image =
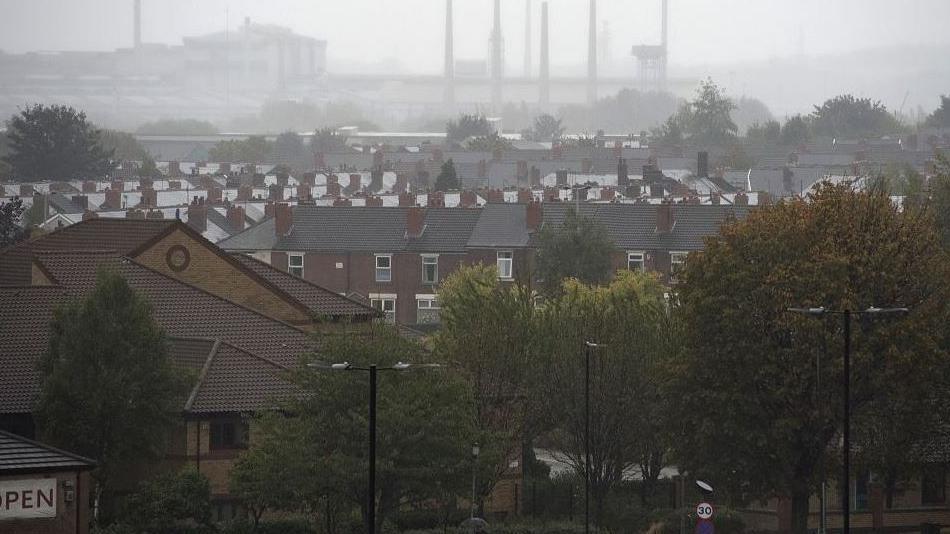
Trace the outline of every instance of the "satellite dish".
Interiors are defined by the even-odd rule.
[[[712,493],[713,491],[713,487],[709,484],[705,482],[700,480],[696,480],[696,484],[699,488],[705,492]]]

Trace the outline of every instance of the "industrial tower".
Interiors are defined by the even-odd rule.
[[[668,0],[662,0],[661,9],[661,43],[657,45],[640,45],[632,47],[632,55],[638,59],[638,75],[642,90],[649,91],[661,91],[666,89],[667,83],[668,37]]]

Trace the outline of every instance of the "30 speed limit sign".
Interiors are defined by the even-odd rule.
[[[711,504],[704,502],[702,502],[697,505],[696,509],[697,517],[703,520],[708,520],[712,518],[714,512],[713,508]]]

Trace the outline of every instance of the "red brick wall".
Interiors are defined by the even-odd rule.
[[[4,520],[0,521],[0,533],[9,534],[88,534],[89,512],[90,478],[87,472],[79,473],[72,471],[8,476],[0,476],[0,481],[5,481],[42,478],[54,478],[58,481],[56,485],[57,513],[56,518],[40,519],[26,519]],[[65,502],[65,482],[70,482],[74,489],[74,496],[72,502]]]

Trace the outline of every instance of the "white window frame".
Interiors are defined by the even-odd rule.
[[[646,268],[646,253],[643,251],[637,251],[631,250],[627,252],[627,270],[637,270],[641,272],[645,272]],[[635,269],[630,266],[634,264],[638,264],[638,267]]]
[[[392,254],[375,254],[374,261],[374,278],[376,282],[385,283],[392,282],[392,261],[393,259]],[[380,267],[380,259],[385,258],[388,260],[388,267]],[[381,278],[381,274],[386,273],[386,278]]]
[[[417,309],[441,309],[441,306],[438,300],[438,296],[435,294],[416,294]]]
[[[396,310],[396,303],[397,295],[388,293],[371,293],[368,295],[373,308],[383,312],[386,323],[395,324]],[[387,303],[391,304],[391,310],[387,310],[386,307]]]
[[[302,278],[304,277],[305,268],[304,267],[305,263],[304,259],[306,254],[302,253],[288,253],[288,273]],[[299,258],[299,265],[293,265],[293,260]],[[295,269],[299,269],[299,272],[295,272]]]
[[[500,250],[496,252],[496,267],[498,271],[499,280],[512,280],[514,277],[514,255],[512,250]],[[508,271],[506,275],[502,267],[503,261],[508,264]],[[507,255],[507,259],[502,257],[502,254]]]
[[[438,254],[421,254],[422,276],[422,284],[437,284],[439,281],[439,266],[438,262],[439,256]],[[426,280],[426,269],[427,265],[434,265],[433,280]],[[427,260],[432,260],[428,264]]]

